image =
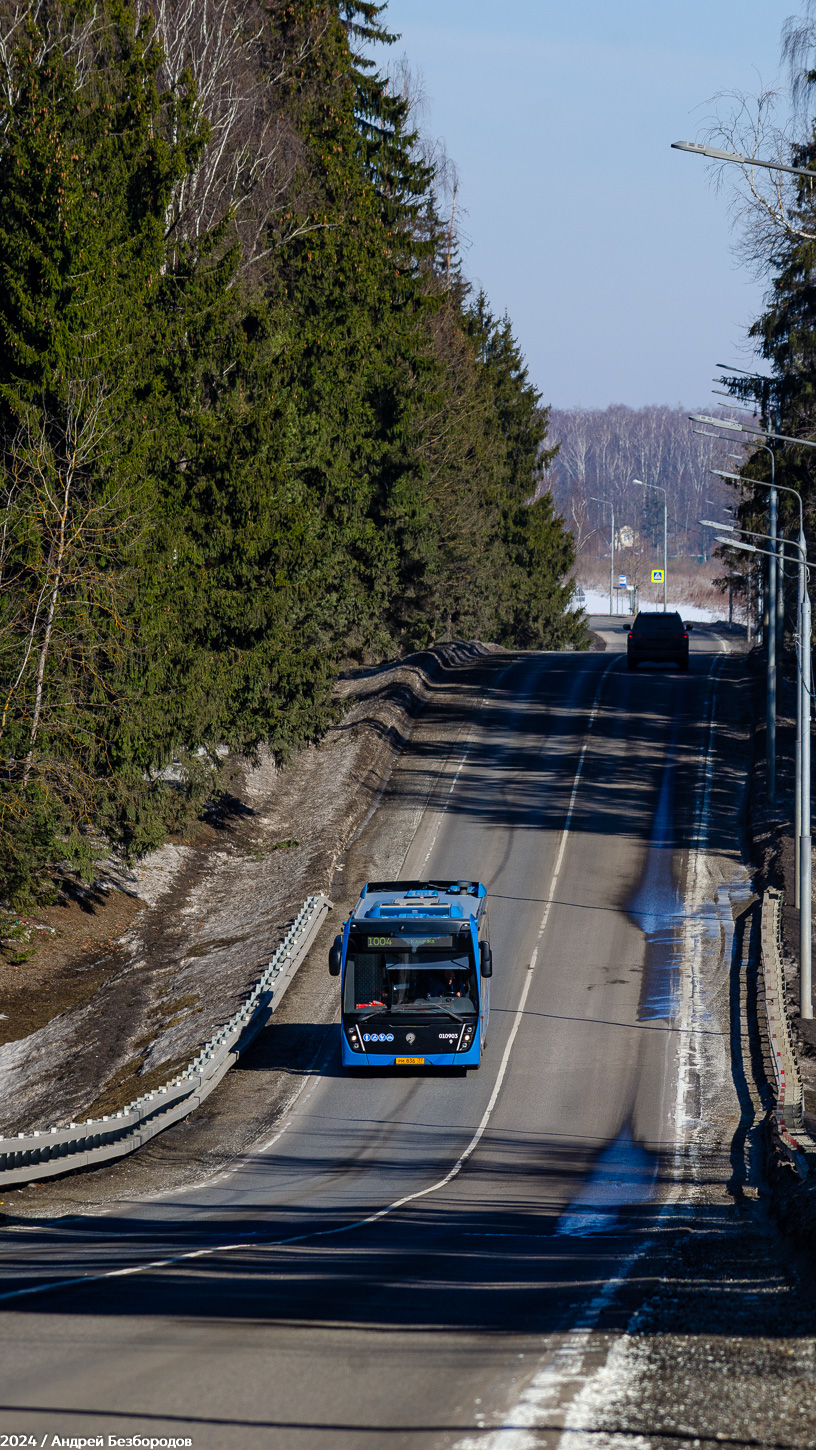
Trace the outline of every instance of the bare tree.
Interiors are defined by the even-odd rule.
[[[168,208],[167,233],[171,241],[195,239],[232,213],[241,240],[244,266],[257,262],[267,253],[270,227],[290,207],[292,184],[303,151],[282,102],[281,87],[286,78],[305,63],[328,20],[300,35],[290,48],[279,41],[271,23],[269,8],[256,0],[140,0],[136,12],[137,20],[147,24],[149,37],[160,47],[163,56],[159,78],[168,96],[180,103],[191,93],[210,133],[199,165],[179,182]],[[301,220],[285,231],[287,240],[314,225]],[[177,120],[171,109],[169,125],[172,136]]]
[[[580,483],[575,483],[569,498],[568,512],[573,526],[571,530],[574,539],[576,556],[580,555],[589,540],[598,530],[590,527],[589,520],[588,502],[584,495],[583,489]]]
[[[802,182],[787,172],[751,164],[754,157],[788,166],[795,164],[797,152],[804,139],[793,112],[780,123],[777,119],[785,100],[779,92],[769,90],[754,96],[736,92],[718,97],[718,115],[706,132],[706,143],[747,158],[739,163],[716,163],[713,169],[717,186],[731,188],[730,211],[742,234],[737,248],[742,257],[762,274],[776,254],[781,240],[816,240],[816,194],[812,193],[813,182]]]
[[[643,532],[644,490],[632,482],[636,477],[667,488],[669,526],[672,548],[695,556],[708,550],[708,536],[698,520],[734,500],[731,488],[708,471],[715,466],[737,471],[739,466],[727,457],[730,445],[695,434],[685,409],[653,406],[637,410],[615,404],[604,410],[551,410],[550,434],[561,446],[548,471],[544,486],[550,489],[560,510],[577,524],[576,545],[591,550],[607,538],[608,516],[593,495],[614,502],[617,528],[631,527],[635,542]]]
[[[27,788],[36,780],[45,796],[55,791],[76,819],[90,819],[93,796],[93,735],[104,729],[104,708],[111,691],[98,662],[107,651],[108,661],[123,648],[126,632],[122,619],[121,572],[116,563],[125,536],[133,532],[134,516],[120,492],[100,484],[99,471],[109,454],[111,428],[110,396],[97,380],[70,386],[61,411],[34,410],[6,448],[4,477],[0,486],[0,561],[4,574],[4,605],[0,613],[0,733],[2,769],[7,783],[0,829],[7,831],[26,808]],[[88,725],[88,700],[94,693],[93,726]]]
[[[462,204],[460,175],[457,167],[447,150],[444,140],[434,135],[428,128],[430,110],[422,72],[413,65],[404,53],[397,61],[390,62],[385,73],[387,89],[406,103],[411,124],[415,129],[414,153],[432,175],[432,194],[435,213],[444,224],[445,242],[441,259],[446,289],[450,288],[452,271],[463,252],[469,248],[471,239],[464,226],[467,210]]]
[[[199,164],[178,182],[167,208],[166,229],[170,246],[194,240],[231,216],[241,245],[242,267],[249,267],[268,255],[273,240],[277,247],[326,224],[295,204],[296,181],[305,155],[283,95],[283,82],[304,66],[329,22],[327,12],[285,43],[275,22],[277,6],[258,0],[136,0],[133,23],[148,47],[155,45],[162,57],[157,78],[165,99],[165,123],[170,141],[178,141],[181,113],[192,102],[208,133]],[[44,0],[0,0],[0,89],[7,104],[0,112],[0,137],[10,115],[17,89],[16,53],[26,34],[38,35],[38,62],[56,48],[75,63],[77,89],[85,85],[105,60],[103,38],[111,31],[106,15],[97,7],[75,14]]]
[[[56,48],[72,60],[75,67],[77,88],[86,85],[93,71],[98,57],[97,43],[100,36],[108,27],[108,22],[97,4],[67,17],[63,9],[45,0],[0,0],[0,88],[5,104],[0,111],[0,138],[9,122],[18,86],[16,58],[17,48],[23,40],[33,35],[39,38],[34,58],[40,65]]]
[[[743,234],[737,250],[762,273],[776,258],[781,240],[806,241],[816,240],[816,195],[813,182],[794,177],[789,173],[752,164],[755,158],[785,166],[796,165],[804,148],[812,146],[813,130],[808,108],[816,78],[816,0],[804,0],[804,12],[785,21],[782,34],[782,57],[787,83],[774,88],[762,87],[756,95],[738,91],[715,97],[715,110],[704,135],[708,143],[746,158],[742,163],[716,163],[713,170],[717,185],[732,188],[731,211]]]

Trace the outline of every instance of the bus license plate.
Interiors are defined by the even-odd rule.
[[[395,1058],[395,1065],[425,1065],[425,1057],[401,1057],[399,1056]]]

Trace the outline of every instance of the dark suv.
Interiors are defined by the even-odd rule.
[[[680,670],[687,671],[689,660],[688,629],[677,612],[641,612],[636,617],[628,634],[627,653],[628,670],[634,670],[643,661],[667,662],[675,664]]]

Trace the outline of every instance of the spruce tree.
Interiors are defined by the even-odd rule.
[[[0,620],[0,881],[18,900],[35,891],[42,869],[59,860],[90,864],[100,830],[138,854],[181,825],[215,791],[222,747],[248,752],[265,742],[279,755],[322,733],[333,715],[332,684],[345,660],[379,659],[458,633],[532,648],[582,643],[582,625],[566,613],[572,543],[546,492],[547,412],[530,382],[508,319],[494,320],[484,297],[472,299],[437,211],[433,171],[423,158],[406,101],[392,91],[372,55],[390,41],[382,6],[363,0],[275,0],[253,14],[242,66],[261,117],[278,116],[289,157],[275,206],[248,178],[240,224],[231,203],[191,222],[181,199],[206,191],[217,151],[191,66],[171,74],[135,12],[112,0],[77,46],[73,5],[48,6],[49,47],[33,26],[8,58],[15,83],[4,113],[0,176],[0,434],[6,481],[2,504]]]

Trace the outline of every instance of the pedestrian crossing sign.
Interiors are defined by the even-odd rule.
[[[657,584],[664,582],[664,569],[653,569],[651,572],[651,582]]]

